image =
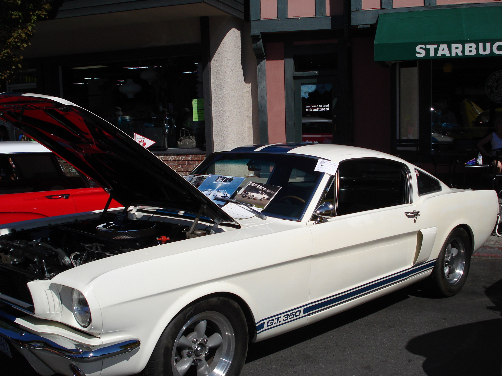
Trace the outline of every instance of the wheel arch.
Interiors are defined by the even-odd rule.
[[[249,342],[254,342],[256,338],[256,323],[253,312],[250,307],[244,299],[240,296],[234,293],[221,291],[223,292],[217,292],[202,296],[199,298],[193,301],[188,305],[183,308],[184,309],[187,307],[194,305],[202,301],[213,298],[226,298],[232,300],[238,304],[242,311],[246,319],[247,326],[248,330],[248,336]]]
[[[429,259],[429,260],[436,259],[444,246],[450,235],[457,229],[463,229],[467,233],[469,241],[470,251],[470,255],[472,255],[474,248],[474,232],[472,228],[469,224],[463,223],[459,223],[461,224],[456,224],[443,230],[440,234],[438,232],[438,238],[436,239],[437,243],[435,243],[434,248]]]
[[[447,232],[442,245],[441,244],[440,252],[445,243],[453,232],[457,229],[462,229],[467,233],[469,241],[470,250],[470,254],[471,256],[474,250],[474,233],[473,229],[469,225],[465,223],[461,223],[453,227]]]
[[[217,286],[220,283],[213,284],[209,283],[202,286],[198,289],[191,288],[178,295],[167,308],[155,324],[150,333],[145,333],[148,337],[147,341],[142,343],[143,351],[141,363],[146,364],[163,332],[176,317],[184,310],[206,300],[213,298],[226,298],[232,300],[241,308],[246,320],[248,332],[248,342],[253,342],[256,338],[256,331],[255,316],[251,307],[248,303],[245,297],[245,291],[240,291],[242,294],[236,291],[236,286],[228,286],[228,284]]]
[[[455,229],[460,228],[465,230],[468,236],[470,244],[470,254],[471,256],[474,251],[474,233],[471,227],[467,224],[460,224],[454,228],[450,231],[450,233],[454,231]]]
[[[140,374],[144,376],[163,373],[158,371],[164,369],[158,364],[163,364],[169,357],[165,358],[165,349],[168,344],[173,344],[177,347],[176,333],[183,327],[182,332],[186,328],[182,325],[187,325],[187,320],[195,320],[202,315],[206,315],[202,320],[209,320],[213,321],[215,317],[217,322],[226,326],[225,320],[231,326],[234,332],[239,332],[242,334],[234,337],[236,354],[240,354],[234,359],[238,359],[235,365],[231,366],[234,370],[240,370],[244,363],[249,342],[249,337],[257,335],[249,333],[249,328],[253,328],[252,322],[254,322],[251,310],[241,297],[235,294],[226,292],[214,292],[197,298],[184,306],[174,314],[171,313],[175,310],[168,310],[171,312],[165,316],[170,318],[167,323],[163,320],[165,327],[156,339],[153,350],[144,353],[143,356],[147,355],[146,362],[143,369]],[[216,356],[218,351],[214,354],[218,364],[228,364],[225,373],[234,361],[233,350],[231,357],[228,348],[221,358]],[[243,319],[247,322],[247,340],[245,334],[245,327],[241,324]],[[201,352],[198,356],[206,357],[207,353]],[[237,374],[229,370],[230,374]],[[243,313],[238,312],[239,307]],[[153,337],[157,337],[157,331]],[[175,307],[179,308],[178,303]],[[233,324],[229,323],[234,320]]]

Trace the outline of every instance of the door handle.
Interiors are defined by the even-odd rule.
[[[46,198],[51,199],[69,199],[70,195],[71,194],[62,194],[58,195],[51,195],[45,196]]]
[[[405,212],[406,217],[409,218],[414,219],[414,223],[416,223],[417,219],[420,215],[420,212],[416,210],[415,210],[411,212]]]

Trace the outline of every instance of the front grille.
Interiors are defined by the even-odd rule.
[[[29,304],[33,305],[32,297],[28,288],[27,283],[35,279],[31,276],[7,265],[0,265],[0,293],[16,299]]]

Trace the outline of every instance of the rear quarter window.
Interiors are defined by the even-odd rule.
[[[416,175],[417,179],[418,193],[419,196],[425,195],[441,191],[442,190],[440,181],[424,172],[417,170],[415,170]]]

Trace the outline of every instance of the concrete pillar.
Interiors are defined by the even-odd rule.
[[[250,25],[236,18],[223,16],[210,18],[210,57],[211,104],[213,145],[208,145],[208,151],[216,151],[227,150],[235,147],[257,143],[259,135],[258,126],[257,88],[256,69],[256,59],[253,52],[249,29]]]

